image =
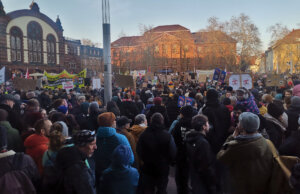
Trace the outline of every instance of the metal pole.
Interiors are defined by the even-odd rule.
[[[110,25],[110,11],[109,0],[102,0],[102,9],[103,29],[103,44],[104,64],[104,103],[106,104],[111,100],[112,96],[112,79],[111,60],[111,44]]]

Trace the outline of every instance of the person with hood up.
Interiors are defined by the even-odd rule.
[[[137,187],[139,178],[139,175],[138,170],[130,166],[130,163],[131,151],[130,147],[123,145],[118,145],[120,146],[116,147],[112,154],[112,161],[109,167],[110,168],[105,169],[101,178],[100,187],[101,193],[106,194],[135,194],[136,192]]]
[[[193,194],[217,194],[216,167],[215,165],[216,161],[216,157],[212,150],[210,145],[207,139],[206,140],[206,135],[209,130],[209,125],[207,117],[203,115],[197,115],[192,118],[191,124],[192,123],[193,130],[186,134],[186,144],[187,156],[189,163],[190,168],[189,172]]]
[[[107,113],[103,113],[98,116],[98,121],[99,127],[97,131],[97,147],[102,148],[96,150],[94,156],[96,167],[95,165],[96,178],[96,182],[97,188],[99,185],[100,177],[101,177],[104,170],[109,167],[114,149],[119,145],[125,145],[130,147],[130,145],[126,137],[124,135],[116,133],[116,119],[115,115],[111,112],[105,112]],[[134,156],[132,151],[131,149],[130,165],[132,165],[134,161]]]
[[[286,112],[288,116],[288,124],[286,136],[290,136],[293,131],[297,131],[299,127],[298,120],[300,113],[300,97],[296,96],[293,96],[291,99],[291,104],[287,111]]]
[[[196,115],[192,106],[183,106],[180,111],[181,117],[179,121],[175,126],[174,130],[172,132],[173,137],[177,148],[176,163],[175,179],[177,187],[177,193],[180,194],[188,193],[188,179],[189,167],[187,159],[187,155],[185,143],[186,135],[188,133],[192,130],[191,121],[192,121],[192,117]]]
[[[138,189],[138,193],[144,194],[145,193],[156,193],[161,194],[165,194],[167,189],[169,170],[169,165],[173,163],[175,159],[176,155],[176,146],[173,137],[165,130],[164,121],[162,114],[158,113],[154,113],[151,118],[151,122],[149,127],[142,133],[139,139],[137,146],[137,153],[143,164],[141,167],[141,171]]]
[[[296,84],[298,85],[295,85],[292,91],[293,96],[297,96],[300,97],[300,84]]]
[[[63,175],[63,179],[62,188],[59,189],[60,192],[67,194],[82,194],[80,193],[89,194],[96,194],[95,183],[95,178],[94,174],[87,161],[87,157],[88,158],[92,157],[93,153],[97,149],[95,131],[83,130],[73,135],[74,146],[69,147],[65,147],[59,150],[56,158],[56,162],[57,168],[61,171]]]

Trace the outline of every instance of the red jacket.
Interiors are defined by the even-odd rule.
[[[26,154],[30,155],[32,157],[36,164],[40,173],[41,175],[43,171],[42,162],[43,155],[46,150],[48,150],[48,146],[49,142],[48,138],[42,135],[34,134],[32,134],[25,140],[24,145],[26,149]]]

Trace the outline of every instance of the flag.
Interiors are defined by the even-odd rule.
[[[215,68],[214,75],[213,76],[213,80],[218,81],[219,81],[221,70],[219,68]]]
[[[0,74],[0,84],[1,84],[5,82],[5,67],[3,67],[2,69],[1,67]]]
[[[29,74],[28,69],[27,67],[26,76],[25,74],[25,79],[29,79]]]

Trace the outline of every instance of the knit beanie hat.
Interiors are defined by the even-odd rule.
[[[115,114],[111,112],[105,112],[107,113],[103,113],[98,116],[98,125],[101,127],[111,127],[116,119]]]
[[[132,153],[131,148],[128,146],[122,145],[118,145],[120,146],[116,147],[112,154],[112,165],[115,167],[121,167],[128,166],[130,164],[130,160]]]
[[[195,114],[194,108],[191,106],[185,106],[181,108],[180,111],[180,113],[184,116],[182,117],[188,118],[192,118]]]
[[[208,101],[210,101],[217,100],[219,96],[218,92],[216,91],[218,90],[213,89],[209,89],[207,92],[206,97]]]
[[[241,126],[246,132],[247,133],[253,133],[257,131],[259,129],[260,121],[259,117],[257,115],[250,112],[243,112],[239,117],[239,121]]]
[[[277,119],[280,116],[284,113],[284,110],[275,104],[274,103],[270,103],[267,108],[268,109],[268,113],[273,117]]]
[[[296,96],[293,96],[291,99],[291,106],[293,107],[300,108],[300,97]]]
[[[62,113],[65,114],[67,113],[68,109],[66,106],[62,105],[58,107],[57,110],[57,111]]]
[[[1,152],[7,149],[7,131],[5,127],[0,126],[0,152]]]
[[[155,97],[153,100],[154,104],[157,105],[161,105],[162,101],[162,98],[160,97]]]
[[[75,145],[80,147],[84,147],[85,146],[89,143],[93,142],[94,141],[96,137],[95,135],[95,131],[85,130],[81,130],[83,131],[80,131],[74,135],[73,134],[73,138],[72,138]]]

